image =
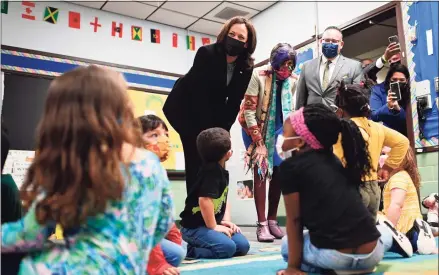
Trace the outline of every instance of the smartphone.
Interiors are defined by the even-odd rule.
[[[399,82],[393,82],[395,83],[390,83],[390,91],[393,92],[395,97],[396,97],[396,101],[400,101],[401,99],[401,95]]]
[[[397,44],[399,43],[399,39],[397,35],[393,35],[395,36],[390,36],[388,39],[390,44],[391,43],[397,43]]]

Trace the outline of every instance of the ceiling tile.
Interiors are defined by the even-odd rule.
[[[73,3],[79,5],[85,6],[97,9],[100,9],[105,2],[106,1],[80,1],[82,2],[77,1],[73,1],[70,3]]]
[[[168,1],[160,8],[162,8],[182,13],[194,16],[200,17],[204,15],[221,3],[222,2],[216,1],[190,1],[192,2],[184,1]]]
[[[244,6],[261,11],[265,10],[266,9],[276,3],[278,1],[264,1],[264,2],[249,0],[241,0],[237,1],[227,0],[227,1],[231,2]]]
[[[195,17],[167,10],[160,8],[149,17],[148,20],[173,26],[183,28],[185,28],[197,20],[197,17]]]
[[[146,4],[131,1],[129,2],[120,2],[108,1],[102,10],[108,11],[128,16],[136,18],[143,19],[147,18],[155,9],[157,8]]]
[[[244,15],[245,17],[250,18],[257,14],[259,12],[256,10],[252,9],[241,6],[228,2],[223,2],[223,3],[213,10],[210,13],[203,17],[203,18],[219,22],[226,22],[227,20],[214,16],[216,15],[220,12],[227,8],[231,8],[237,10],[247,13],[248,14]]]
[[[163,3],[166,1],[137,1],[139,2],[147,4],[152,6],[159,7]],[[120,1],[118,0],[109,0],[112,1]]]
[[[198,21],[189,28],[189,30],[196,32],[208,34],[215,36],[217,36],[218,35],[223,24],[215,22],[214,22],[207,20],[201,19]]]

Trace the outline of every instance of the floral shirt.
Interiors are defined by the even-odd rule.
[[[173,204],[169,190],[169,180],[157,156],[153,153],[145,151],[141,160],[129,164],[128,169],[122,168],[126,181],[126,186],[121,201],[110,201],[105,212],[94,217],[90,217],[74,236],[65,240],[70,244],[47,247],[47,231],[50,226],[43,226],[37,223],[35,215],[35,202],[25,217],[17,222],[2,225],[2,242],[1,246],[2,252],[29,251],[28,256],[22,261],[19,274],[70,274],[145,274],[147,263],[151,249],[165,236],[173,222]]]

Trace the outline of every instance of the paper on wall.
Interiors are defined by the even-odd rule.
[[[178,170],[185,170],[185,166],[184,153],[182,152],[175,152],[175,169]]]
[[[428,56],[429,55],[433,55],[433,34],[432,29],[428,30],[426,32],[427,51]]]

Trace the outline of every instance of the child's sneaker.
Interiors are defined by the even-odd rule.
[[[438,208],[439,202],[439,198],[438,193],[432,193],[427,197],[422,200],[422,206],[428,209],[427,216],[427,221],[430,225],[431,227],[436,228],[436,232],[437,231],[439,218],[438,217],[438,212],[439,206]]]
[[[388,227],[389,228],[393,238],[393,242],[392,246],[389,251],[397,253],[407,258],[411,257],[413,254],[413,248],[408,238],[403,234],[395,229],[391,221],[387,219],[384,215],[378,215],[378,217],[377,224],[384,225]]]
[[[427,254],[432,254],[435,252],[436,248],[436,243],[431,229],[428,223],[419,218],[415,220],[413,228],[417,233],[417,252],[420,254],[429,255]]]

